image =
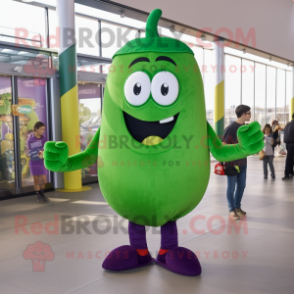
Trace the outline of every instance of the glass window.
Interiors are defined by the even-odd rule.
[[[192,36],[184,33],[184,30],[180,31],[171,31],[170,29],[162,27],[159,26],[158,29],[159,34],[165,36],[172,38],[174,38],[186,43],[197,44],[197,41],[195,36]]]
[[[250,107],[251,107],[251,114],[252,112],[251,121],[255,120],[254,119],[254,69],[254,62],[243,59],[242,60],[242,99],[241,103]]]
[[[14,156],[14,147],[13,124],[13,120],[11,112],[12,98],[12,94],[11,77],[0,76],[0,190],[9,190],[15,188],[15,179]]]
[[[5,6],[5,9],[0,9],[0,41],[12,42],[13,43],[38,47],[46,47],[45,42],[45,27],[44,8],[42,8],[22,3],[9,0],[1,0],[1,8]],[[23,40],[16,37],[26,38],[31,40]],[[8,35],[11,37],[4,36],[2,35]]]
[[[137,20],[127,17],[121,17],[121,15],[112,13],[102,10],[97,9],[80,4],[75,3],[75,12],[81,13],[98,18],[99,18],[119,23],[126,25],[133,26],[131,27],[145,28],[146,23],[141,21]]]
[[[284,70],[278,69],[277,72],[277,91],[276,110],[276,118],[279,122],[280,125],[283,126],[285,125],[285,111],[286,91],[286,71]]]
[[[185,42],[193,44],[197,44],[197,41],[196,36],[189,35],[184,33],[178,32],[173,32],[173,38],[176,38],[182,41],[183,42]],[[182,30],[183,32],[186,30]]]
[[[104,57],[112,57],[112,52],[114,53],[124,44],[124,39],[130,40],[136,38],[137,30],[130,29],[132,30],[129,34],[125,31],[130,30],[127,28],[123,28],[103,22],[105,28],[110,28],[114,34],[113,34],[107,30],[104,32],[102,37],[104,38],[103,42],[106,43],[106,47],[104,51]],[[120,23],[134,27],[145,29],[145,22],[138,21],[127,17],[121,17],[120,15],[108,12],[83,5],[75,4],[75,12],[82,13],[90,16]],[[79,46],[78,52],[90,55],[99,55],[98,47],[98,43],[96,39],[95,41],[95,36],[98,31],[98,25],[97,20],[84,18],[76,15],[76,28],[86,28],[84,34],[87,34],[86,30],[88,29],[92,33],[92,37],[88,40],[95,46],[90,48],[86,43],[84,46]],[[55,37],[58,36],[58,21],[56,11],[49,9],[49,29],[51,37],[51,48],[57,49]],[[116,42],[110,42],[113,38],[117,39],[117,33],[119,27],[123,31],[119,33],[120,39],[117,41],[122,45],[116,46],[115,45]],[[124,33],[127,34],[126,38],[123,37]],[[108,48],[107,45],[108,41],[110,43]]]
[[[145,31],[140,31],[140,38],[145,38],[146,36]]]
[[[86,83],[78,83],[79,107],[80,134],[81,151],[85,150],[96,133],[101,124],[101,99],[100,84]],[[83,183],[90,182],[97,180],[97,163],[88,168],[82,169],[82,175]]]
[[[160,36],[164,36],[174,38],[176,38],[176,35],[179,39],[179,35],[182,33],[178,32],[172,32],[170,29],[159,26],[158,27],[158,32]]]
[[[98,29],[99,28],[97,20],[92,20],[87,18],[76,16],[75,19],[76,37],[77,41],[76,45],[77,53],[79,53],[88,55],[99,56],[99,52]],[[60,46],[59,45],[59,31],[60,31],[58,23],[58,19],[57,14],[55,10],[49,10],[49,38],[50,48],[58,50]]]
[[[58,54],[56,53],[53,54],[53,59],[52,64],[53,62],[53,67],[57,70],[59,70],[59,61]]]
[[[113,68],[113,66],[112,68],[110,63],[105,63],[103,64],[102,64],[100,68],[101,68],[101,73],[106,74],[108,74],[111,69],[112,72]]]
[[[214,103],[215,95],[216,73],[216,69],[215,52],[212,50],[204,50],[204,60],[203,69],[204,83],[205,97],[206,109],[207,119],[210,124],[213,125],[214,121],[213,122],[213,117]]]
[[[81,17],[76,16],[75,19],[76,30],[77,42],[77,53],[87,54],[88,55],[99,56],[99,46],[98,25],[98,21],[96,20],[92,20],[87,18]]]
[[[293,74],[291,71],[287,71],[286,78],[286,108],[285,119],[285,123],[289,122],[292,118],[292,114],[290,114],[290,102],[293,97]]]
[[[266,93],[266,100],[267,114],[266,123],[270,123],[275,119],[276,119],[275,109],[276,107],[276,68],[275,68],[268,66],[267,67],[267,74]]]
[[[259,57],[259,56],[248,53],[244,54],[243,51],[234,49],[233,48],[225,47],[225,53],[229,53],[235,55],[239,57],[243,57],[255,61],[272,66],[276,66],[285,69],[287,69],[287,65],[285,64],[274,61],[270,61],[269,58],[267,58]]]
[[[194,56],[196,60],[199,67],[200,73],[201,71],[202,79],[203,77],[203,64],[204,50],[203,48],[195,46],[192,46],[190,47],[194,53]]]
[[[60,31],[58,23],[58,19],[56,11],[54,10],[49,9],[48,11],[49,25],[49,48],[51,48],[57,50],[60,48],[59,43],[59,38],[60,34],[59,33]]]
[[[100,73],[100,72],[104,73],[108,73],[110,65],[110,63],[109,62],[101,61],[102,60],[92,58],[90,59],[82,57],[78,57],[77,62],[77,69],[78,71],[94,73]]]
[[[39,0],[36,2],[40,3],[45,4],[52,6],[56,6],[56,0]]]
[[[42,75],[46,74],[46,70],[42,70],[41,68],[49,68],[50,64],[49,60],[50,54],[45,52],[41,54],[42,53],[34,53],[27,51],[19,49],[19,50],[10,49],[0,46],[0,63],[8,63],[19,64],[24,65],[23,69],[24,73],[31,74],[38,74]],[[50,70],[48,73],[51,72]]]
[[[101,29],[102,55],[103,57],[112,58],[116,51],[118,50],[127,43],[127,42],[136,38],[138,38],[138,31],[127,28],[114,25],[105,22],[101,22]]]
[[[255,120],[259,122],[261,124],[262,128],[266,122],[265,117],[265,109],[266,89],[266,66],[258,63],[256,63],[255,66]]]
[[[234,121],[236,120],[235,108],[240,105],[241,99],[241,58],[234,57],[229,55],[225,55],[225,128]]]

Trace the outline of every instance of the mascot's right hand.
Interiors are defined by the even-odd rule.
[[[68,147],[67,143],[66,143],[62,141],[58,142],[53,141],[49,141],[45,143],[44,147],[44,151],[43,155],[44,159],[44,164],[47,169],[54,172],[61,172],[66,171],[69,162],[68,155],[69,154]]]

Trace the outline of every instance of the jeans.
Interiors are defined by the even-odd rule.
[[[268,175],[268,170],[267,165],[269,164],[270,169],[272,178],[276,177],[275,176],[275,172],[273,164],[273,155],[269,156],[265,156],[263,160],[264,177],[267,177]]]
[[[241,206],[241,202],[246,184],[246,175],[247,165],[246,165],[238,167],[240,168],[240,173],[234,176],[227,176],[227,197],[228,207],[230,212],[235,210],[236,208],[240,208]]]
[[[290,174],[293,174],[293,165],[294,149],[294,143],[290,144],[286,144],[287,155],[286,159],[285,172],[285,176],[288,177],[289,177]]]

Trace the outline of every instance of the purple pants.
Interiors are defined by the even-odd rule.
[[[109,270],[120,271],[145,266],[153,263],[153,261],[171,271],[180,274],[188,276],[196,276],[201,274],[201,267],[196,255],[189,249],[182,247],[178,247],[177,229],[175,221],[171,221],[161,226],[161,250],[164,249],[163,252],[159,252],[157,258],[154,260],[148,250],[147,255],[143,251],[141,256],[139,249],[147,251],[146,233],[145,226],[139,225],[129,221],[129,230],[130,246],[128,245],[121,246],[113,250],[110,254],[111,257],[106,258],[103,263],[102,267]],[[126,253],[128,257],[123,258],[119,258],[121,252]]]
[[[169,221],[161,227],[161,249],[172,249],[178,247],[177,227],[175,221]],[[130,222],[129,223],[129,233],[130,245],[137,249],[147,249],[147,245],[146,236],[145,226],[140,225]]]

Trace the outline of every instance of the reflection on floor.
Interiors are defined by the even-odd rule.
[[[73,194],[54,192],[47,193],[52,201],[48,204],[37,204],[34,196],[8,200],[0,202],[0,294],[27,294],[32,293],[49,294],[62,293],[89,294],[124,293],[128,294],[147,293],[216,293],[220,294],[251,293],[293,293],[294,285],[293,225],[294,221],[294,181],[282,182],[284,158],[275,158],[276,180],[263,180],[262,163],[255,157],[249,159],[247,185],[242,207],[248,212],[248,217],[242,220],[237,227],[232,227],[228,220],[225,194],[226,178],[212,174],[210,184],[205,196],[199,206],[188,215],[178,221],[179,237],[180,244],[198,253],[203,271],[201,277],[185,277],[170,272],[156,265],[118,273],[106,272],[101,267],[102,262],[108,251],[120,245],[128,244],[127,222],[117,216],[104,200],[98,185],[92,185],[92,190]],[[157,229],[148,228],[148,246],[154,257],[159,249],[160,236]],[[194,222],[196,215],[205,217]],[[45,261],[36,260],[37,255],[39,260],[43,257]]]

